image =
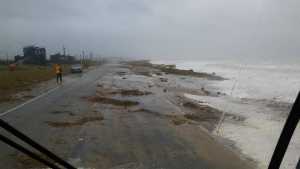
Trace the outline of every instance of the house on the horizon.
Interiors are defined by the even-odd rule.
[[[34,64],[43,65],[47,63],[46,56],[46,49],[44,48],[39,47],[35,46],[27,46],[23,48],[23,56],[18,56],[20,55],[15,56],[15,62],[21,62],[27,64]]]
[[[57,53],[50,56],[50,62],[53,63],[58,63],[63,64],[63,63],[67,64],[71,63],[75,63],[77,62],[75,57],[73,56],[67,55],[63,55],[59,53]]]

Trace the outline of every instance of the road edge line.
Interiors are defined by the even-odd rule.
[[[60,86],[58,86],[54,88],[49,90],[49,91],[46,92],[27,101],[10,109],[5,111],[6,112],[1,113],[0,116],[1,117],[7,115],[7,114],[20,108],[37,100],[42,97],[47,95],[58,89]]]

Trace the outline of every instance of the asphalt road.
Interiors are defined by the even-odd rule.
[[[117,65],[105,65],[90,71],[81,76],[73,75],[61,85],[50,93],[24,106],[1,117],[4,120],[8,122],[61,157],[78,167],[104,169],[114,168],[115,169],[131,169],[135,168],[146,169],[211,169],[216,168],[225,169],[247,169],[252,167],[247,162],[217,143],[205,133],[200,131],[188,133],[188,131],[195,129],[188,126],[180,128],[176,127],[170,125],[167,120],[147,113],[131,113],[125,110],[119,109],[105,109],[96,111],[93,103],[88,102],[82,97],[94,95],[96,91],[97,81],[106,75],[113,75],[116,71]],[[28,168],[41,168],[42,166],[27,158],[17,151],[0,142],[0,169]],[[104,116],[104,120],[91,122],[80,125],[68,126],[50,125],[51,122],[71,121],[84,117],[99,117]],[[9,135],[1,129],[1,134]]]

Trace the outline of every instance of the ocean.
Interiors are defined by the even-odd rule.
[[[220,136],[233,141],[235,146],[239,148],[241,152],[252,159],[257,162],[257,168],[262,169],[266,169],[288,114],[290,108],[282,105],[291,105],[294,101],[300,89],[300,62],[295,61],[285,62],[277,60],[272,62],[264,60],[257,63],[255,61],[221,60],[211,60],[153,60],[152,63],[163,64],[174,64],[180,69],[193,69],[194,71],[214,73],[228,79],[223,81],[216,81],[210,84],[216,89],[227,95],[218,97],[206,96],[202,96],[187,94],[185,96],[191,99],[197,100],[209,105],[222,111],[234,115],[244,117],[245,120],[236,122],[229,119],[224,120],[220,128]],[[281,169],[289,169],[295,167],[299,158],[300,146],[300,123],[297,128],[284,158]]]
[[[279,61],[267,62],[262,62],[258,63],[234,60],[227,60],[222,60],[153,60],[152,63],[169,64],[175,64],[180,69],[192,69],[195,71],[211,73],[215,73],[228,79],[214,84],[218,88],[223,92],[233,97],[257,99],[270,99],[285,102],[292,103],[295,99],[300,89],[300,62],[287,62],[283,63]]]

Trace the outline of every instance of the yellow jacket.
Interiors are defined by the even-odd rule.
[[[60,65],[56,65],[55,67],[55,71],[57,75],[58,74],[62,73],[62,70]]]

